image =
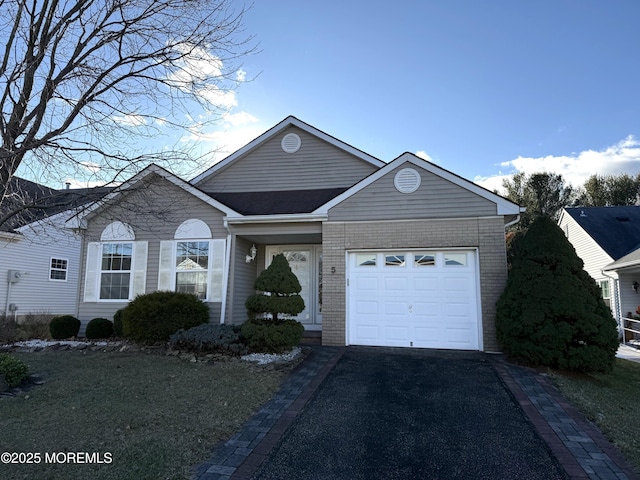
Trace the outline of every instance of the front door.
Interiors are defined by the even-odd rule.
[[[322,321],[321,308],[322,297],[321,292],[322,287],[321,272],[322,251],[320,245],[286,246],[271,246],[267,247],[266,263],[265,267],[269,266],[275,255],[282,253],[288,261],[293,272],[298,279],[302,288],[300,294],[305,304],[305,309],[295,318],[304,325],[306,330],[320,330]]]

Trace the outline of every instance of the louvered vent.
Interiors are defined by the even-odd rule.
[[[283,137],[281,144],[283,151],[287,153],[294,153],[298,151],[301,145],[301,140],[299,136],[294,133],[289,133]]]
[[[420,185],[421,181],[420,174],[415,170],[411,168],[406,168],[401,170],[395,175],[394,182],[395,187],[399,192],[404,193],[411,193],[416,191]]]

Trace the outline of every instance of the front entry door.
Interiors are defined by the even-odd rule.
[[[308,246],[271,246],[267,247],[266,263],[265,267],[269,266],[275,255],[282,253],[288,261],[292,271],[298,279],[302,288],[300,294],[304,301],[305,309],[295,318],[304,325],[306,330],[321,330],[321,314],[321,246],[306,245]]]

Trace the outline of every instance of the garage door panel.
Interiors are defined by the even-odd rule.
[[[466,265],[450,264],[445,266],[444,259],[450,252],[429,252],[432,263],[422,265],[415,261],[412,253],[395,250],[392,255],[399,258],[403,254],[406,261],[401,265],[386,265],[379,260],[387,258],[384,252],[367,254],[378,259],[378,267],[362,266],[355,262],[354,253],[349,257],[348,318],[348,343],[355,345],[369,345],[478,350],[479,346],[477,287],[477,274],[475,270],[474,251],[458,251],[459,258],[466,258]],[[420,255],[425,256],[426,249]]]

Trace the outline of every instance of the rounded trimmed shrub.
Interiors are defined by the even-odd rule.
[[[541,216],[533,222],[524,236],[517,241],[516,249],[511,258],[511,268],[505,290],[497,303],[496,318],[496,328],[498,340],[506,354],[511,358],[530,365],[539,365],[586,372],[595,371],[611,371],[618,346],[618,336],[615,322],[609,309],[601,297],[600,291],[594,280],[583,269],[583,263],[561,230],[551,218]]]
[[[60,315],[52,318],[49,324],[50,333],[53,339],[65,339],[77,336],[80,329],[81,323],[78,319],[71,315]]]
[[[281,353],[299,344],[304,332],[304,327],[300,322],[290,319],[275,322],[268,319],[250,319],[241,326],[241,337],[250,350],[255,352],[276,353]]]
[[[209,322],[209,306],[192,294],[166,291],[158,291],[152,293],[138,296],[125,307],[122,312],[122,324],[123,336],[134,341],[144,343],[167,342],[171,335],[182,329],[186,329]]]
[[[114,313],[113,318],[113,330],[116,337],[123,337],[122,322],[122,315],[124,308],[120,309]]]
[[[86,335],[87,339],[101,339],[108,338],[112,336],[114,331],[113,323],[109,320],[105,318],[98,317],[91,320],[88,324],[86,328]]]
[[[0,376],[3,376],[6,383],[9,387],[15,387],[28,377],[28,367],[20,360],[6,353],[0,353]]]

